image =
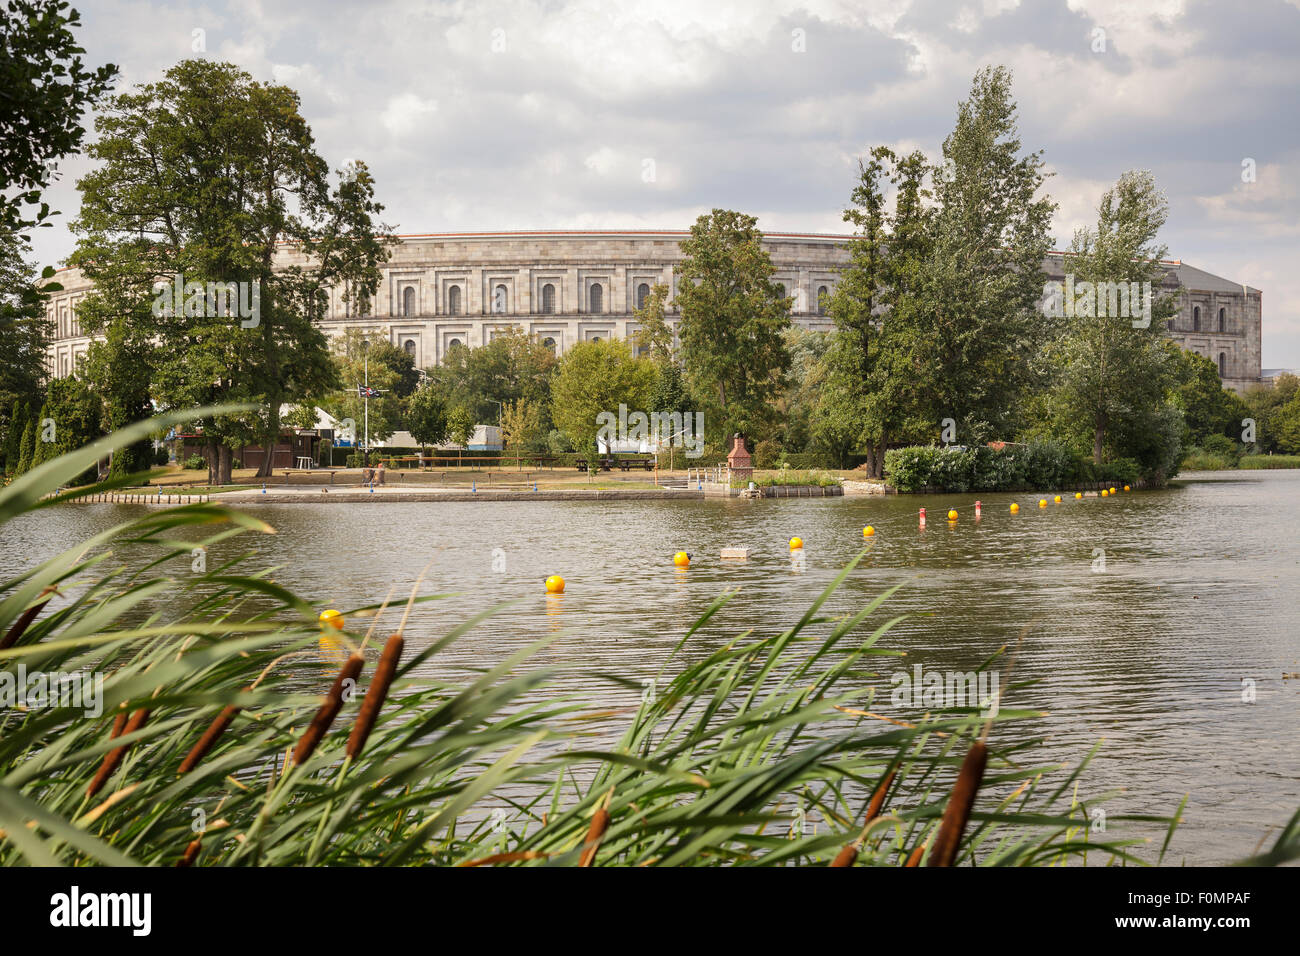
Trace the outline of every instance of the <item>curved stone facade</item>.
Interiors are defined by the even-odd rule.
[[[585,231],[462,233],[403,236],[383,268],[383,280],[367,315],[353,315],[337,289],[331,297],[329,313],[321,328],[332,336],[352,327],[376,333],[412,353],[419,368],[436,365],[455,344],[481,346],[508,328],[518,327],[562,354],[577,341],[630,337],[638,328],[633,311],[656,282],[669,286],[668,322],[676,324],[674,267],[682,258],[680,243],[686,231]],[[1178,263],[1168,263],[1170,280],[1184,288],[1182,310],[1171,333],[1183,345],[1221,362],[1224,383],[1240,389],[1260,378],[1261,293]],[[794,299],[793,318],[797,325],[822,332],[834,327],[820,303],[836,284],[839,268],[846,262],[845,236],[767,233],[764,240],[775,267],[775,278]],[[75,269],[59,274],[64,291],[52,295],[49,308],[57,333],[48,355],[54,376],[71,375],[90,341],[77,324],[76,305],[90,285]],[[278,257],[284,267],[304,260],[288,249]],[[1061,274],[1060,259],[1050,256],[1044,267],[1052,276]]]

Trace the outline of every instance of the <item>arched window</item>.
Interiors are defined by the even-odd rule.
[[[1167,330],[1172,331],[1174,328],[1174,319],[1170,319],[1166,321],[1166,326]]]
[[[497,314],[504,314],[507,310],[507,289],[504,284],[500,284],[495,287],[493,299],[493,312]]]
[[[599,342],[601,341],[601,337],[599,336],[593,336],[591,340],[593,342]]]
[[[1198,306],[1193,308],[1193,332],[1200,332],[1200,307]]]
[[[555,288],[553,284],[547,283],[542,287],[542,312],[545,314],[553,314],[555,311]]]
[[[541,344],[553,353],[555,353],[557,346],[556,340],[552,337],[548,336],[542,340]]]
[[[460,287],[456,285],[451,285],[448,290],[448,314],[454,316],[459,316],[461,313],[461,292]]]
[[[816,312],[819,315],[824,315],[826,311],[826,299],[829,294],[829,290],[827,286],[818,286]]]
[[[1225,333],[1226,329],[1226,311],[1224,308],[1220,308],[1218,312],[1218,333]]]
[[[590,289],[589,302],[589,311],[592,313],[603,313],[603,287],[598,283],[593,283]]]
[[[1225,376],[1226,372],[1226,353],[1220,352],[1218,356],[1218,370],[1221,378]]]
[[[650,293],[650,286],[646,283],[642,283],[638,285],[636,293],[636,309],[644,309],[645,305]]]
[[[460,340],[456,338],[452,338],[448,343],[448,351],[454,348],[462,346],[462,344]]]
[[[409,316],[415,314],[415,289],[412,287],[407,287],[403,292],[403,315]]]
[[[416,344],[414,340],[409,339],[404,343],[403,347],[407,354],[414,357],[416,353]]]

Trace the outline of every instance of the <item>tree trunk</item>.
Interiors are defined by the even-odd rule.
[[[1105,429],[1104,423],[1099,422],[1095,425],[1094,432],[1094,446],[1093,451],[1094,459],[1094,463],[1099,465],[1102,464]]]
[[[227,446],[223,444],[218,447],[218,479],[217,484],[222,485],[229,485],[232,481],[232,450]]]
[[[279,395],[274,395],[268,409],[268,418],[269,426],[262,438],[265,453],[257,473],[258,478],[268,477],[272,474],[274,449],[278,443],[280,430],[279,403]]]
[[[221,446],[216,441],[208,441],[205,445],[207,463],[208,467],[208,485],[214,485],[219,484],[219,451]]]

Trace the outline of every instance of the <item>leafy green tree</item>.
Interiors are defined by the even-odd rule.
[[[630,411],[648,409],[655,382],[656,370],[651,360],[632,358],[628,344],[620,339],[576,343],[562,358],[552,386],[552,417],[556,425],[569,439],[575,447],[588,453],[593,461],[597,459],[596,442],[601,423],[598,416],[607,413],[617,416],[620,404],[626,405]]]
[[[35,457],[36,423],[35,418],[29,418],[24,429],[20,442],[18,463],[14,471],[15,476],[24,474],[32,468]]]
[[[25,260],[22,245],[17,235],[0,230],[0,409],[7,409],[17,401],[32,403],[38,400],[47,377],[46,360],[47,350],[52,338],[53,322],[47,318],[46,301],[50,293],[62,287],[48,280],[54,271],[48,268],[42,276],[43,282],[38,285],[35,269]]]
[[[333,189],[293,89],[257,82],[233,65],[196,59],[179,62],[162,80],[113,97],[97,120],[98,139],[88,151],[101,165],[78,182],[82,195],[78,248],[72,259],[97,285],[81,306],[84,327],[105,337],[90,356],[114,426],[142,417],[154,399],[164,409],[233,402],[256,403],[260,413],[198,421],[209,447],[210,481],[229,482],[232,449],[252,439],[269,448],[279,440],[279,407],[323,394],[337,385],[326,339],[315,323],[325,315],[328,289],[340,287],[346,308],[364,311],[378,284],[387,247],[369,172],[360,162],[343,171]],[[275,269],[276,249],[286,241],[300,254],[289,268]],[[273,457],[265,454],[261,474],[268,473]],[[209,282],[229,291],[218,296]],[[167,287],[180,282],[180,296]]]
[[[1062,416],[1090,434],[1093,461],[1100,464],[1109,449],[1114,457],[1135,457],[1111,434],[1114,429],[1137,435],[1152,426],[1151,415],[1158,415],[1168,389],[1174,385],[1178,357],[1164,333],[1165,319],[1177,309],[1172,297],[1157,297],[1162,273],[1159,264],[1166,251],[1156,238],[1167,217],[1167,204],[1149,172],[1139,171],[1123,173],[1115,187],[1105,193],[1099,203],[1097,228],[1077,231],[1064,264],[1068,276],[1073,275],[1073,283],[1063,286],[1062,296],[1077,295],[1076,302],[1063,304],[1059,336],[1045,352],[1055,368],[1055,396]],[[1143,315],[1130,295],[1129,310],[1111,307],[1108,294],[1098,293],[1098,283],[1122,283],[1127,291],[1149,282],[1150,316]],[[1115,305],[1123,305],[1117,292]]]
[[[772,280],[774,269],[753,216],[717,208],[710,214],[700,216],[681,246],[684,258],[675,269],[681,281],[676,301],[681,311],[680,335],[684,365],[694,395],[711,398],[720,428],[709,430],[720,437],[737,430],[757,437],[770,427],[775,417],[772,402],[781,388],[790,359],[782,334],[789,326],[791,301]]]
[[[444,397],[440,389],[433,382],[427,381],[417,388],[408,401],[407,426],[414,439],[425,449],[432,445],[439,445],[448,440],[450,430],[448,413]]]
[[[635,334],[636,344],[647,353],[649,358],[661,365],[672,361],[673,345],[673,333],[665,318],[665,303],[670,290],[666,284],[656,283],[652,287],[643,307],[634,310],[634,316],[639,326]]]
[[[836,449],[840,458],[858,444],[867,450],[869,475],[882,476],[888,443],[910,436],[929,437],[922,421],[931,417],[923,398],[929,374],[916,354],[922,341],[920,284],[931,249],[931,215],[924,202],[929,194],[922,186],[929,165],[919,150],[900,158],[886,147],[872,149],[869,162],[860,163],[859,179],[843,218],[854,226],[854,237],[849,244],[849,260],[826,307],[837,327],[822,362],[825,370],[815,392],[815,432],[825,448]],[[889,210],[881,183],[886,176],[895,188],[894,207]]]
[[[956,420],[958,441],[967,444],[1010,435],[1019,398],[1036,384],[1034,357],[1044,344],[1046,320],[1039,308],[1044,280],[1042,262],[1051,245],[1049,231],[1055,203],[1040,194],[1044,181],[1042,151],[1022,153],[1009,70],[1000,66],[977,72],[968,98],[959,105],[956,127],[943,143],[943,165],[933,172],[934,210],[927,223],[928,243],[924,266],[914,277],[915,285],[903,304],[913,336],[908,344],[912,373],[924,376],[923,398],[932,430],[937,434],[944,417]]]
[[[349,329],[334,341],[337,380],[343,383],[343,388],[325,398],[323,406],[336,420],[351,418],[357,423],[358,436],[364,438],[367,402],[358,389],[368,381],[369,387],[378,391],[380,396],[368,400],[368,424],[370,442],[383,441],[402,427],[406,417],[405,404],[399,395],[404,367],[397,356],[408,357],[402,350],[378,347],[386,342],[372,342],[366,333],[358,329]]]
[[[1271,453],[1284,450],[1279,446],[1279,436],[1283,433],[1281,412],[1300,391],[1300,377],[1283,372],[1272,386],[1262,385],[1249,388],[1243,398],[1249,411],[1248,416],[1255,420],[1257,450],[1261,453]]]
[[[25,230],[33,226],[47,225],[51,211],[40,197],[57,171],[56,160],[78,150],[85,134],[81,116],[107,91],[118,70],[110,64],[87,70],[73,29],[80,26],[80,14],[64,0],[8,0],[0,9],[0,118],[0,232],[27,240]],[[28,206],[39,206],[33,213],[25,211]]]
[[[556,358],[550,349],[536,341],[517,326],[500,332],[486,346],[453,348],[445,357],[443,363],[429,372],[451,407],[462,406],[478,421],[497,421],[499,405],[522,400],[537,404],[544,414],[549,406],[550,381],[556,366]]]
[[[547,432],[542,423],[542,411],[537,403],[523,400],[503,404],[501,419],[501,428],[503,447],[517,454],[536,453],[545,449]]]
[[[1243,399],[1234,392],[1222,386],[1216,363],[1209,358],[1190,351],[1180,350],[1174,373],[1176,383],[1171,397],[1182,413],[1186,426],[1185,443],[1200,447],[1210,436],[1223,436],[1240,441],[1243,419],[1250,417],[1250,410]]]

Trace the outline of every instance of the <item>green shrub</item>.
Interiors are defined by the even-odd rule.
[[[186,459],[184,467],[190,470],[207,470],[208,466],[206,460],[200,454],[192,454]]]
[[[1271,454],[1273,455],[1253,455],[1243,456],[1239,463],[1239,467],[1250,470],[1267,469],[1281,469],[1300,468],[1300,455]]]

